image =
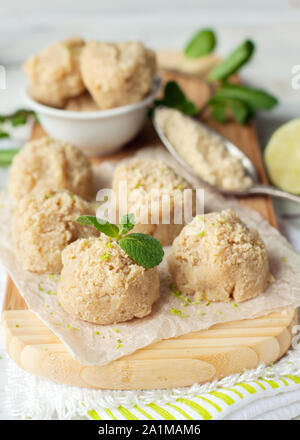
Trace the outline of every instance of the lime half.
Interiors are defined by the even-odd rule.
[[[264,154],[264,158],[269,177],[273,184],[286,191],[300,195],[300,118],[291,121],[283,125],[276,130],[271,137],[266,147]]]

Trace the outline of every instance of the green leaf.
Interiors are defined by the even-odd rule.
[[[83,225],[89,226],[93,226],[99,231],[110,237],[117,238],[119,237],[119,230],[117,226],[108,222],[104,220],[100,220],[98,221],[96,217],[84,215],[77,218],[77,222]]]
[[[0,139],[3,138],[10,138],[10,134],[4,131],[3,132],[0,128]]]
[[[179,110],[186,114],[191,115],[196,115],[197,111],[195,104],[187,99],[185,95],[179,86],[175,81],[170,81],[165,85],[164,95],[162,99],[155,101],[155,106],[162,105]]]
[[[10,122],[13,127],[18,127],[16,126],[24,125],[27,121],[29,116],[33,116],[38,123],[38,120],[35,112],[22,108],[17,110],[14,113],[6,115],[0,115],[0,123],[7,121]]]
[[[135,217],[133,213],[129,213],[131,214],[127,214],[122,217],[119,226],[119,235],[121,235],[125,234],[134,228],[135,224]]]
[[[8,167],[11,163],[14,157],[20,150],[19,148],[13,148],[9,149],[6,149],[0,150],[0,166],[3,167]]]
[[[164,254],[163,248],[159,241],[150,236],[146,234],[138,233],[133,233],[127,235],[118,242],[120,246],[134,261],[145,268],[152,268],[158,265],[162,261]]]
[[[251,111],[247,105],[247,104],[242,101],[235,99],[230,99],[232,100],[228,100],[228,105],[231,111],[234,118],[238,123],[242,124],[246,123],[249,118],[251,115]]]
[[[209,79],[213,81],[218,80],[226,79],[227,78],[234,73],[248,61],[251,57],[255,49],[255,46],[253,42],[249,40],[247,40],[239,46],[233,51],[217,66],[213,69],[209,75]]]
[[[204,29],[199,31],[195,34],[193,36],[184,49],[184,53],[187,57],[192,58],[198,58],[212,52],[215,47],[216,43],[216,39],[215,35],[213,31],[209,29]]]
[[[246,103],[252,110],[259,109],[263,109],[268,110],[272,108],[277,105],[278,101],[275,97],[266,92],[266,91],[243,86],[225,83],[218,89],[216,93],[216,97],[233,99],[237,99]]]
[[[217,122],[222,123],[226,120],[226,105],[222,103],[216,103],[212,105],[212,112],[211,112],[213,117]]]
[[[223,123],[226,119],[226,109],[230,109],[231,112],[234,118],[238,123],[243,124],[247,122],[249,118],[253,115],[252,109],[244,102],[240,100],[236,99],[231,99],[220,97],[214,96],[208,101],[208,105],[210,105],[212,109],[212,115],[217,122]]]
[[[12,117],[10,121],[12,126],[15,127],[22,125],[23,125],[27,122],[28,116],[28,114],[20,114],[13,117]]]

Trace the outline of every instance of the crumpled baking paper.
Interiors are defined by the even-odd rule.
[[[135,319],[129,322],[110,326],[101,326],[75,319],[61,307],[55,294],[59,280],[57,276],[32,274],[23,270],[15,257],[10,238],[10,229],[11,217],[14,205],[7,193],[0,193],[0,258],[30,309],[57,335],[73,357],[83,365],[104,365],[157,341],[208,328],[217,323],[256,317],[278,309],[300,306],[300,256],[296,254],[285,238],[257,213],[240,205],[237,201],[225,199],[206,188],[205,193],[205,211],[210,212],[230,208],[234,209],[245,223],[258,230],[267,247],[271,272],[277,281],[270,285],[264,294],[233,307],[233,303],[212,303],[208,305],[204,302],[194,305],[187,305],[182,299],[171,295],[169,286],[171,282],[165,259],[159,267],[161,282],[161,297],[154,305],[151,315],[141,319]],[[162,147],[150,147],[137,153],[139,157],[147,156],[164,159],[195,187],[198,183],[193,181]],[[118,162],[105,162],[94,167],[98,188],[110,186],[114,169]],[[170,249],[166,247],[165,252],[167,256]],[[177,314],[178,309],[182,314]]]

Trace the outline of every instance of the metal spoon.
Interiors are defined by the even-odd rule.
[[[227,139],[211,128],[197,120],[191,117],[190,118],[199,125],[220,138],[228,152],[233,156],[239,159],[243,166],[246,175],[250,176],[253,182],[252,186],[241,191],[230,191],[210,184],[198,175],[195,171],[184,159],[177,151],[165,135],[157,120],[157,112],[164,107],[159,105],[154,111],[153,120],[154,127],[161,140],[171,154],[182,166],[190,174],[199,179],[199,181],[208,185],[214,190],[226,195],[232,195],[242,197],[256,195],[267,195],[295,202],[300,204],[300,197],[295,195],[275,188],[269,185],[260,184],[258,180],[256,169],[250,159],[235,145]]]

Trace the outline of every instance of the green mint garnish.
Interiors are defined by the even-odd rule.
[[[13,127],[18,127],[16,126],[24,125],[27,121],[29,116],[33,116],[36,121],[39,122],[35,112],[25,109],[19,109],[14,112],[14,113],[6,115],[0,115],[0,121],[1,123],[6,122],[10,122]]]
[[[119,225],[115,225],[103,220],[97,220],[96,217],[88,216],[80,216],[77,220],[80,224],[85,225],[94,226],[99,231],[110,237],[115,238],[121,248],[138,264],[145,268],[152,268],[158,265],[162,261],[164,254],[161,244],[155,239],[147,234],[139,233],[126,234],[134,227],[135,223],[134,214],[127,214],[123,216]]]
[[[163,98],[154,102],[154,106],[164,105],[164,106],[176,109],[188,115],[196,115],[197,111],[195,104],[187,99],[185,95],[179,86],[175,81],[169,81],[166,85],[164,90],[164,94]]]
[[[232,99],[221,97],[215,96],[209,100],[208,104],[211,108],[211,112],[214,119],[221,123],[225,122],[227,115],[227,110],[231,110],[230,111],[233,117],[238,123],[243,124],[247,122],[249,118],[253,115],[253,111],[246,103],[241,100],[237,99]]]
[[[277,105],[278,101],[275,97],[263,90],[256,89],[249,87],[233,84],[225,83],[217,90],[216,97],[237,100],[239,100],[245,103],[253,110],[261,109],[268,110],[272,108]]]
[[[135,218],[134,214],[130,213],[132,214],[127,214],[122,217],[121,220],[120,224],[118,225],[119,229],[119,234],[122,235],[126,234],[128,232],[134,228],[135,224]]]
[[[154,238],[146,234],[138,233],[133,233],[128,235],[127,235],[119,241],[119,245],[134,261],[145,268],[152,268],[158,265],[162,261],[164,253],[163,249],[160,243]]]
[[[189,58],[198,58],[203,56],[213,51],[216,44],[216,39],[215,35],[213,31],[209,29],[203,29],[194,34],[191,39],[186,46],[184,50],[184,54]]]
[[[255,50],[255,46],[253,42],[249,40],[246,40],[234,50],[217,66],[212,70],[209,76],[209,79],[214,81],[217,80],[223,80],[227,78],[234,73],[248,61],[251,57]]]
[[[93,226],[99,231],[110,237],[117,238],[119,237],[119,228],[115,225],[103,220],[98,221],[96,217],[83,215],[78,218],[77,217],[77,222],[83,225],[89,226]]]
[[[11,135],[7,132],[3,131],[0,129],[0,139],[3,138],[9,138],[10,136]]]
[[[7,167],[11,164],[14,157],[20,150],[19,148],[12,148],[8,149],[1,149],[0,152],[0,166],[3,167]],[[0,132],[0,138],[4,136],[1,136],[1,130]]]

